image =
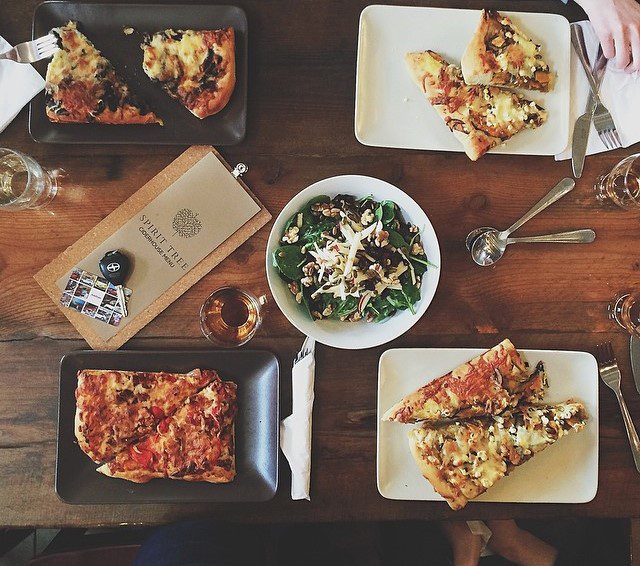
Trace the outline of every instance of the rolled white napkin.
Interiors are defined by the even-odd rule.
[[[615,60],[610,60],[608,64],[600,88],[600,98],[611,114],[624,147],[629,147],[640,140],[640,106],[638,102],[640,98],[640,73],[636,72],[632,74],[617,69]],[[579,59],[572,49],[571,58],[571,100],[570,113],[571,135],[576,119],[585,112],[590,90],[587,79]],[[583,30],[588,55],[592,65],[595,60],[598,52],[599,41],[590,21],[583,21],[579,23]],[[590,155],[607,151],[592,123],[586,154]],[[563,152],[555,156],[555,160],[571,159],[571,136],[569,144]]]
[[[0,60],[0,132],[2,132],[28,102],[45,87],[45,82],[38,72],[29,64],[17,63],[7,60]],[[5,39],[0,36],[0,54],[5,52],[13,47]]]
[[[292,414],[282,421],[280,427],[280,442],[281,448],[290,465],[292,474],[291,495],[293,500],[310,499],[311,446],[312,434],[312,414],[314,398],[315,358],[313,348],[313,340],[309,338],[310,353],[293,365],[292,372]]]

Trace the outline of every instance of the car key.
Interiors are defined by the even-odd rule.
[[[106,279],[116,287],[117,297],[122,309],[123,316],[127,317],[128,313],[123,286],[130,269],[130,260],[125,254],[118,250],[113,250],[106,253],[99,263],[100,270]]]

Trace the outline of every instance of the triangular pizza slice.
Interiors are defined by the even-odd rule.
[[[218,379],[187,400],[185,404],[171,416],[161,421],[152,434],[121,452],[111,461],[99,467],[97,471],[105,475],[143,484],[155,478],[164,478],[191,481],[205,481],[215,483],[226,483],[232,481],[235,475],[234,419],[236,411],[236,386],[233,382],[223,381]]]
[[[540,45],[536,43],[514,24],[510,18],[492,10],[484,9],[482,13],[479,25],[462,58],[462,71],[465,81],[469,84],[518,87],[546,92],[552,89],[554,77],[549,66],[542,57]]]
[[[192,113],[201,119],[221,111],[228,103],[232,95],[236,81],[235,66],[235,36],[234,29],[230,27],[216,30],[179,30],[167,29],[146,37],[141,46],[143,53],[143,70],[151,79],[160,83],[169,96],[178,100]]]
[[[586,410],[581,403],[569,400],[558,405],[523,406],[499,416],[473,419],[439,426],[426,424],[409,432],[409,440],[411,451],[421,473],[446,500],[450,507],[455,510],[463,508],[468,501],[477,497],[513,470],[573,430],[578,431],[584,428],[587,418]]]
[[[405,59],[413,79],[442,118],[453,134],[460,142],[469,158],[474,161],[491,149],[503,143],[522,130],[539,127],[546,121],[547,113],[542,107],[518,94],[498,87],[471,85],[465,83],[460,68],[448,62],[438,54],[432,51],[407,53]]]
[[[458,419],[486,415],[497,415],[521,401],[534,402],[541,399],[546,385],[546,378],[543,365],[539,364],[534,372],[530,374],[519,353],[510,340],[506,339],[498,345],[448,373],[430,382],[401,400],[384,414],[383,420],[407,423],[422,421],[434,421],[453,418]]]
[[[66,25],[53,29],[52,33],[57,36],[60,49],[55,53],[47,68],[45,93],[46,105],[46,114],[50,121],[65,123],[91,123],[121,125],[128,124],[163,124],[162,120],[141,101],[135,97],[122,77],[118,74],[109,60],[103,56],[88,38],[77,29],[76,22],[69,21]]]
[[[211,382],[221,380],[215,371],[196,369],[186,374],[159,372],[140,372],[113,370],[87,370],[79,371],[76,392],[76,412],[74,429],[80,448],[97,463],[108,461],[130,444],[151,433],[160,421],[177,410],[190,397]]]

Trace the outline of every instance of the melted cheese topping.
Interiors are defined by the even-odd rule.
[[[60,37],[61,47],[54,55],[47,68],[46,79],[49,86],[56,86],[65,79],[70,79],[74,81],[83,81],[96,82],[96,75],[103,69],[111,66],[108,60],[102,56],[99,50],[81,33],[77,30],[75,22],[69,22],[65,26],[55,29],[54,33]]]
[[[151,39],[149,43],[143,45],[144,54],[143,69],[150,78],[164,82],[173,79],[185,78],[181,88],[188,90],[198,87],[202,73],[202,67],[209,53],[209,48],[201,33],[191,30],[175,32],[171,29],[166,32],[156,33]]]

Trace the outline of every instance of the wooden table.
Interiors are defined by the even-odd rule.
[[[540,233],[586,227],[595,228],[599,239],[591,246],[514,246],[494,268],[478,268],[469,258],[462,241],[471,227],[509,224],[571,170],[569,162],[555,162],[552,158],[491,155],[474,164],[462,154],[368,148],[357,143],[353,131],[355,65],[358,16],[367,2],[358,0],[241,0],[250,22],[250,73],[248,138],[239,146],[221,149],[228,162],[244,161],[251,167],[244,179],[275,216],[298,190],[323,177],[349,173],[372,175],[402,187],[425,208],[438,233],[443,253],[440,288],[428,312],[410,332],[384,347],[354,353],[318,346],[313,445],[312,502],[292,502],[289,496],[290,474],[283,458],[279,494],[268,504],[210,505],[69,506],[60,501],[54,491],[58,370],[61,354],[87,346],[35,282],[31,276],[104,217],[185,149],[181,147],[36,145],[28,136],[26,110],[0,136],[0,145],[26,151],[47,166],[63,166],[70,174],[49,211],[0,215],[0,526],[76,526],[161,523],[188,517],[212,516],[246,522],[388,520],[447,517],[453,515],[444,503],[387,501],[377,493],[375,463],[377,361],[386,347],[490,347],[507,335],[520,347],[591,350],[596,343],[611,338],[622,363],[625,393],[633,416],[640,420],[640,398],[633,388],[628,359],[628,337],[607,320],[605,306],[616,291],[640,285],[637,213],[605,210],[594,202],[592,185],[596,176],[632,151],[627,149],[589,158],[576,190],[527,226],[522,233]],[[565,515],[603,517],[640,517],[640,476],[635,470],[619,411],[612,392],[600,391],[600,477],[597,498],[585,505],[470,504],[457,518],[548,517]],[[125,345],[132,349],[208,347],[198,328],[197,309],[211,290],[223,284],[236,284],[265,293],[264,253],[269,227],[264,228]],[[262,329],[250,346],[274,350],[282,361],[282,414],[290,408],[290,363],[303,339],[273,304]],[[0,33],[14,44],[30,36],[32,12],[39,0],[0,4]],[[575,20],[581,11],[554,0],[512,1],[430,1],[431,5],[561,12]]]

